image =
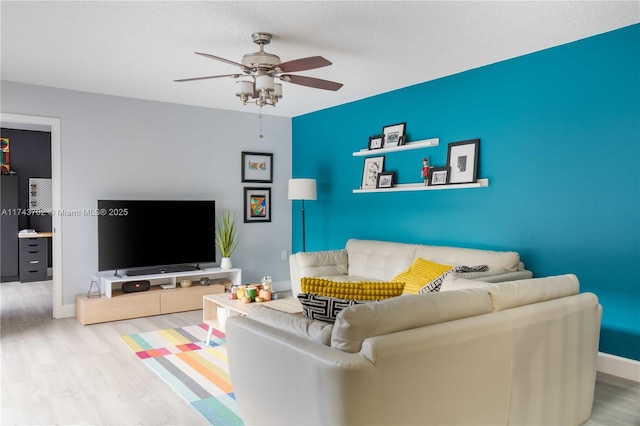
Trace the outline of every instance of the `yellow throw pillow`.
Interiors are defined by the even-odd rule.
[[[365,300],[377,300],[389,298],[401,295],[405,286],[404,282],[397,281],[393,282],[339,282],[321,278],[309,277],[302,277],[301,284],[302,293],[309,293],[317,295],[326,296],[342,299]]]
[[[449,265],[439,264],[419,257],[409,268],[392,279],[393,282],[401,282],[405,283],[404,294],[415,294],[435,291],[439,291],[442,280],[453,270],[453,266]]]

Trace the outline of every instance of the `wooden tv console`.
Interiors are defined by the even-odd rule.
[[[209,277],[212,281],[223,280],[229,281],[234,285],[241,285],[241,270],[237,268],[225,269],[212,268],[193,271],[137,276],[133,277],[101,276],[101,287],[104,294],[99,298],[89,298],[85,295],[76,295],[76,319],[84,325],[171,313],[202,309],[204,295],[224,292],[224,286],[216,282],[206,286],[199,284],[200,277]],[[123,293],[120,288],[124,282],[147,280],[151,282],[151,290],[135,293]],[[188,279],[192,281],[191,287],[182,288],[179,283],[184,279]],[[176,288],[165,289],[160,286],[168,284]]]

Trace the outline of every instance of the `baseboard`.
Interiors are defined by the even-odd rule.
[[[60,312],[60,316],[57,318],[64,318],[75,317],[76,315],[75,308],[75,304],[67,304],[63,305]]]
[[[597,361],[597,371],[637,382],[640,382],[640,361],[638,361],[609,354],[600,352],[599,351]]]

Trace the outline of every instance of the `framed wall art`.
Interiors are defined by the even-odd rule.
[[[430,169],[430,177],[428,185],[430,186],[441,185],[445,185],[449,183],[449,173],[450,167],[434,167]]]
[[[364,163],[362,181],[361,189],[373,189],[377,188],[378,178],[378,174],[383,171],[384,161],[384,156],[380,156],[378,157],[370,157],[365,159]]]
[[[448,145],[448,159],[447,164],[450,169],[449,176],[449,184],[468,183],[475,183],[477,180],[477,173],[479,150],[480,139],[474,139],[465,141],[450,143]]]
[[[271,222],[271,188],[245,187],[244,190],[244,223],[248,223]]]
[[[405,140],[404,135],[405,137],[406,122],[396,124],[383,127],[384,145],[385,148],[390,147],[394,147],[402,144]]]
[[[242,177],[241,181],[244,182],[269,183],[273,182],[273,153],[242,152],[241,156],[242,166]]]
[[[382,135],[376,135],[374,136],[370,136],[369,138],[368,149],[371,150],[375,149],[379,149],[383,147],[383,142],[384,136]]]
[[[394,183],[395,177],[395,172],[380,172],[382,173],[378,173],[377,189],[378,188],[392,188]]]

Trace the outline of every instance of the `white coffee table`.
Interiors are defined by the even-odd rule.
[[[269,301],[260,302],[244,303],[237,299],[228,299],[228,293],[220,293],[216,294],[203,295],[203,322],[209,326],[206,343],[207,347],[211,337],[213,327],[217,321],[218,326],[224,327],[224,323],[231,312],[235,312],[237,314],[250,316],[252,310],[261,305],[267,306],[274,309],[290,313],[302,313],[302,307],[299,301],[296,297],[283,297]],[[219,311],[221,315],[218,315]]]

